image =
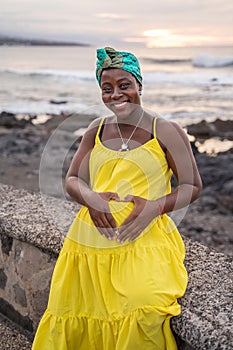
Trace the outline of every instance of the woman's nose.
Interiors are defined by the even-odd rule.
[[[112,96],[110,96],[114,99],[117,99],[121,97],[122,95],[122,94],[118,87],[116,87],[113,89]]]

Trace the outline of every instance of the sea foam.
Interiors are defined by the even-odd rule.
[[[233,57],[214,56],[209,55],[205,54],[200,54],[193,58],[192,62],[193,66],[198,67],[212,68],[213,67],[221,67],[232,66],[233,64]]]
[[[4,74],[3,73],[16,75],[23,76],[35,77],[35,78],[40,76],[58,78],[76,79],[81,80],[95,80],[95,76],[93,72],[91,71],[84,71],[86,70],[80,71],[74,71],[54,70],[49,69],[51,70],[46,69],[42,70],[41,69],[31,70],[10,69],[6,68],[6,69],[2,68],[0,70],[0,74]]]

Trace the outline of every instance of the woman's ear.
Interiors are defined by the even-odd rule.
[[[141,97],[142,93],[142,85],[139,85],[139,94]]]

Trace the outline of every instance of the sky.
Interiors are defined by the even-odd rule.
[[[0,0],[0,35],[28,38],[73,41],[95,45],[104,45],[107,41],[115,44],[140,45],[148,47],[172,47],[233,45],[233,0],[165,0],[161,1],[149,0],[136,0],[132,1],[120,0],[116,1],[102,0]]]

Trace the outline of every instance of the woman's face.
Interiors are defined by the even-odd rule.
[[[130,115],[134,111],[137,106],[141,104],[139,92],[140,92],[141,88],[140,84],[136,80],[132,74],[124,70],[116,68],[111,68],[103,70],[101,77],[100,85],[102,93],[102,99],[104,103],[115,115],[125,117]]]

